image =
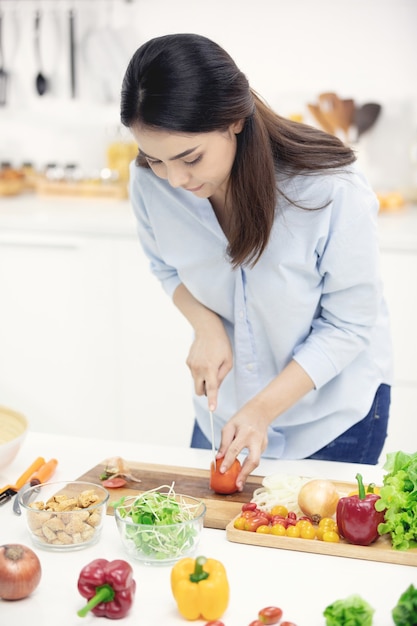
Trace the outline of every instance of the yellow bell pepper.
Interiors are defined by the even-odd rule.
[[[222,562],[201,556],[195,559],[191,558],[183,558],[174,565],[171,571],[171,589],[181,615],[188,620],[196,620],[200,618],[207,620],[215,620],[220,618],[228,607],[230,590],[226,572]]]

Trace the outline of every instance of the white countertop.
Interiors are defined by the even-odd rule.
[[[223,619],[225,626],[246,626],[257,617],[258,610],[267,605],[280,606],[284,612],[284,618],[300,626],[324,626],[323,610],[329,603],[352,594],[359,594],[375,608],[373,626],[388,626],[392,625],[391,610],[411,583],[417,586],[417,568],[400,565],[251,546],[228,542],[225,531],[204,529],[199,549],[200,554],[221,560],[225,565],[231,588],[231,600]],[[52,553],[32,546],[40,558],[43,574],[37,590],[28,599],[12,602],[0,601],[1,624],[8,625],[14,623],[35,626],[69,626],[98,624],[98,618],[91,614],[82,620],[75,614],[85,603],[77,590],[76,585],[81,568],[95,558],[117,559],[122,558],[131,562],[137,584],[137,590],[133,608],[122,624],[140,626],[177,626],[187,623],[179,614],[169,584],[170,566],[148,567],[130,560],[123,551],[113,516],[106,516],[103,533],[98,544],[83,550],[66,553]],[[14,482],[36,457],[58,458],[59,464],[54,480],[75,479],[108,457],[117,455],[132,461],[168,464],[207,469],[211,457],[208,451],[142,445],[129,442],[115,442],[30,432],[13,464],[0,472],[0,486]],[[266,475],[279,472],[352,481],[359,470],[367,481],[381,482],[383,474],[382,466],[365,466],[313,461],[263,461],[255,474]],[[0,507],[0,544],[19,543],[31,546],[25,527],[24,519],[15,516],[9,502]],[[193,624],[205,624],[204,619]]]
[[[0,197],[0,232],[19,233],[39,233],[83,235],[95,237],[136,237],[136,224],[129,200],[43,196],[28,193],[13,197]],[[417,251],[417,205],[409,205],[396,211],[390,212],[381,212],[378,218],[380,243],[383,250]]]
[[[29,193],[11,197],[0,198],[0,231],[9,231],[13,233],[29,232],[36,233],[46,233],[66,235],[83,235],[99,237],[136,237],[136,224],[129,200],[105,198],[94,198],[41,196]]]

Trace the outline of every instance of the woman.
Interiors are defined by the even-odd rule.
[[[388,319],[379,273],[376,223],[377,199],[356,166],[354,153],[334,136],[276,115],[256,94],[228,54],[213,41],[193,33],[162,36],[146,42],[133,55],[124,78],[121,97],[121,120],[131,131],[139,147],[139,156],[131,168],[131,199],[138,224],[139,237],[154,274],[195,331],[187,360],[194,382],[195,425],[191,446],[211,447],[209,410],[213,412],[218,457],[223,459],[221,471],[226,471],[244,449],[247,454],[236,483],[239,490],[263,456],[287,459],[310,458],[376,464],[386,438],[391,384],[391,350]]]

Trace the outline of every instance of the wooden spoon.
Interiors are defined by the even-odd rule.
[[[308,103],[307,106],[310,112],[314,118],[321,128],[321,129],[330,134],[334,134],[334,129],[329,121],[326,116],[324,116],[319,106],[315,104]]]

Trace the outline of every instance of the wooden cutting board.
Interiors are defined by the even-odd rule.
[[[165,485],[170,486],[174,482],[175,493],[188,495],[201,499],[206,504],[207,510],[204,523],[205,527],[224,530],[231,519],[235,518],[241,509],[242,503],[249,502],[255,489],[262,486],[263,476],[250,476],[247,481],[244,490],[231,495],[220,495],[213,492],[209,486],[209,470],[133,462],[126,461],[134,477],[141,480],[141,483],[130,482],[123,488],[109,490],[110,496],[107,513],[113,515],[111,504],[124,496],[138,495],[145,491]],[[77,479],[91,482],[97,484],[101,484],[100,476],[105,470],[105,460],[101,463],[89,470]]]

